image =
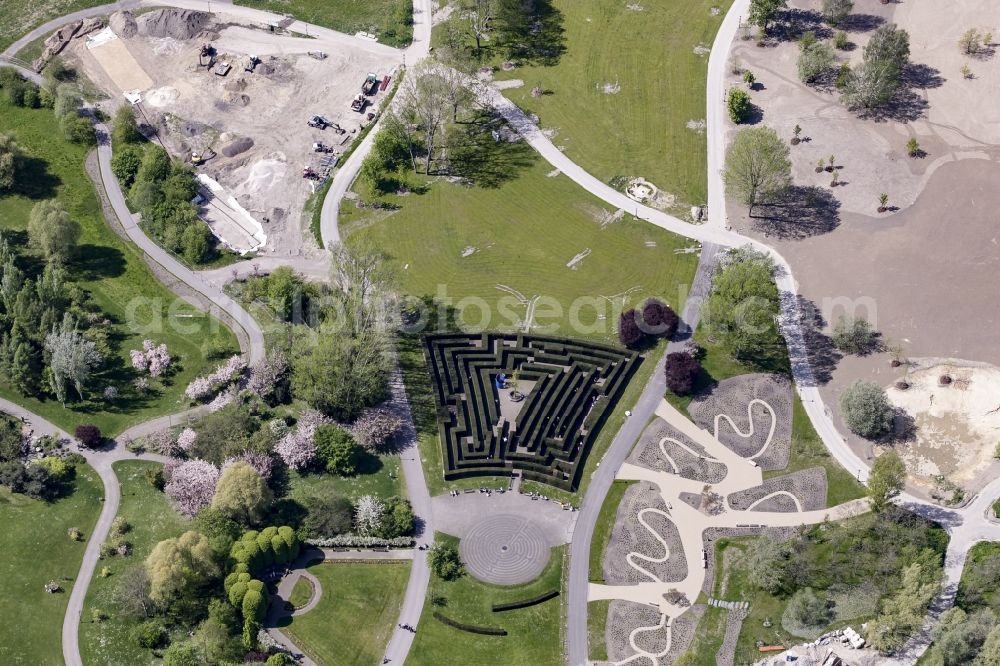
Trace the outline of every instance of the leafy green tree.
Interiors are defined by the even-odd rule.
[[[70,83],[64,83],[57,86],[55,91],[54,112],[56,118],[60,120],[64,117],[70,115],[76,115],[78,110],[82,105],[82,98],[77,87]]]
[[[987,638],[973,663],[973,666],[1000,666],[1000,625],[996,625],[990,632]]]
[[[155,185],[159,191],[159,186],[170,174],[171,165],[169,155],[161,146],[154,144],[147,146],[141,160],[139,169],[136,175],[130,195],[136,205],[145,206],[146,202],[137,201],[138,188],[151,185]]]
[[[924,614],[939,585],[938,579],[931,579],[920,563],[913,563],[904,570],[902,582],[897,592],[891,597],[883,602],[881,613],[867,625],[866,636],[870,647],[883,653],[887,653],[902,646],[911,633],[922,624]]]
[[[750,97],[748,93],[740,88],[736,87],[731,87],[728,93],[726,100],[727,110],[731,121],[736,124],[742,123],[749,117],[752,110],[752,105]]]
[[[204,662],[202,656],[193,642],[177,642],[170,645],[165,652],[163,656],[163,662],[164,666],[203,666]]]
[[[326,538],[349,532],[352,527],[353,507],[350,501],[331,488],[324,485],[311,490],[302,502],[308,512],[303,520],[303,526],[312,538]]]
[[[324,425],[317,428],[314,439],[318,457],[325,461],[326,470],[331,473],[346,476],[353,475],[356,471],[362,451],[353,438],[346,430],[335,425]]]
[[[846,106],[852,110],[872,110],[882,107],[892,99],[899,86],[899,74],[897,68],[892,63],[885,61],[871,61],[865,60],[853,69],[845,73],[843,80],[842,99]]]
[[[115,150],[123,148],[125,144],[138,143],[144,139],[136,121],[131,105],[123,105],[116,111],[113,123],[112,132],[112,139]]]
[[[387,393],[388,362],[385,350],[386,338],[375,330],[362,330],[356,336],[344,331],[318,334],[311,339],[296,345],[293,349],[291,384],[295,396],[328,415],[341,420],[349,420],[360,414],[362,410],[383,400]]]
[[[833,331],[832,340],[835,347],[844,352],[857,355],[867,354],[875,349],[877,342],[877,334],[866,318],[850,318],[842,316],[838,321]]]
[[[68,213],[57,200],[49,199],[38,202],[34,205],[29,216],[28,231],[30,244],[41,251],[47,261],[64,263],[70,260],[75,252],[81,233],[81,226]]]
[[[874,513],[879,513],[885,510],[894,498],[902,492],[906,477],[906,468],[901,458],[894,452],[890,451],[878,457],[872,467],[869,476],[867,487],[870,505]]]
[[[181,235],[182,252],[185,259],[192,264],[198,264],[203,262],[209,258],[212,254],[211,233],[206,225],[199,223],[193,223],[185,227]]]
[[[454,545],[447,543],[437,542],[431,546],[429,557],[431,567],[436,576],[444,580],[454,580],[460,577],[464,574],[464,569],[457,549]]]
[[[798,57],[797,66],[799,78],[806,83],[813,83],[821,78],[830,71],[835,60],[833,48],[827,42],[817,42],[807,47],[802,49]]]
[[[150,581],[150,597],[155,603],[166,604],[183,594],[196,590],[219,573],[207,537],[197,532],[187,531],[178,537],[160,541],[146,559],[145,566]]]
[[[822,7],[822,12],[824,20],[831,26],[837,26],[850,15],[853,10],[854,5],[852,0],[823,0]]]
[[[789,601],[786,611],[795,622],[806,627],[819,628],[827,626],[833,619],[834,615],[832,605],[826,595],[811,588],[806,587],[798,590],[794,593]]]
[[[751,255],[739,259],[720,269],[714,277],[712,289],[701,309],[706,326],[711,334],[719,340],[722,347],[737,360],[758,364],[764,367],[778,362],[785,354],[784,344],[777,327],[777,317],[779,312],[778,291],[773,279],[773,262],[766,255]]]
[[[788,146],[773,129],[762,126],[740,129],[727,150],[724,177],[727,193],[748,207],[748,214],[753,217],[754,207],[770,201],[788,189],[792,181]]]
[[[126,145],[116,146],[111,161],[111,169],[123,190],[126,190],[132,186],[141,164],[143,152],[140,146],[125,144]]]
[[[932,634],[936,650],[943,658],[943,666],[959,666],[972,663],[987,639],[996,622],[996,617],[991,609],[980,609],[970,614],[957,607],[943,612]]]
[[[237,522],[246,525],[252,525],[260,521],[273,503],[273,495],[266,482],[254,468],[245,462],[238,461],[231,464],[224,469],[218,482],[211,506]]]
[[[751,0],[749,14],[749,22],[753,25],[757,26],[766,32],[772,23],[777,19],[779,12],[787,7],[786,0]]]
[[[882,62],[887,63],[893,67],[897,75],[908,63],[910,54],[909,37],[908,33],[894,24],[885,24],[875,30],[864,49],[864,62]]]
[[[412,534],[414,529],[414,515],[410,503],[405,499],[394,495],[385,501],[385,511],[376,536],[389,539]]]
[[[839,401],[842,417],[852,432],[868,439],[875,439],[888,433],[893,429],[894,410],[884,389],[874,382],[857,380],[844,390]]]
[[[94,145],[96,142],[96,134],[92,124],[87,118],[74,113],[62,116],[59,121],[60,128],[66,138],[71,142],[86,145]]]
[[[0,134],[0,192],[12,189],[16,183],[17,168],[21,157],[21,151],[18,145],[12,136],[5,134]]]
[[[748,582],[755,587],[771,594],[777,593],[781,588],[783,577],[785,561],[788,555],[788,548],[786,544],[778,541],[763,538],[748,554],[747,567]]]

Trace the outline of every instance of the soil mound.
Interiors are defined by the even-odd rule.
[[[211,21],[211,14],[198,11],[174,9],[161,9],[144,14],[137,19],[138,30],[142,35],[157,38],[170,37],[175,39],[184,40],[192,39],[205,29]]]
[[[243,137],[232,141],[223,146],[220,150],[221,153],[227,157],[233,157],[246,151],[253,147],[254,143],[252,139],[248,137]]]
[[[131,12],[126,10],[112,14],[109,20],[109,24],[112,30],[118,37],[126,39],[134,37],[138,31],[138,26],[136,20]]]

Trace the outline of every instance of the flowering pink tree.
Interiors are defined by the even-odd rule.
[[[214,413],[234,402],[237,396],[237,391],[236,387],[229,387],[217,395],[208,405],[208,411]]]
[[[234,382],[241,378],[243,371],[246,367],[246,362],[241,356],[233,356],[224,363],[220,365],[209,375],[195,378],[188,386],[185,391],[185,395],[191,400],[196,401],[204,400],[211,397]],[[229,399],[224,400],[211,411],[216,411],[230,402],[235,396],[235,390]]]
[[[312,438],[304,436],[298,431],[288,433],[279,440],[274,450],[289,468],[300,470],[306,468],[316,457],[316,448]]]
[[[143,441],[144,448],[150,452],[166,456],[176,456],[181,452],[177,444],[177,442],[168,430],[161,430],[152,433],[146,436]]]
[[[151,377],[158,377],[162,375],[164,371],[168,369],[172,360],[165,344],[156,345],[153,340],[147,339],[143,341],[143,350],[130,350],[130,356],[132,365],[137,371],[144,372],[148,371]]]
[[[401,418],[384,407],[377,407],[364,412],[349,428],[352,435],[362,446],[374,450],[383,448],[402,428],[403,422]]]
[[[220,474],[219,469],[207,461],[197,459],[184,462],[172,469],[169,480],[164,489],[167,495],[173,499],[181,513],[191,517],[210,504],[213,497]]]
[[[274,460],[269,454],[261,452],[248,450],[235,457],[231,457],[226,459],[222,467],[223,472],[231,465],[237,462],[243,462],[251,466],[265,481],[269,480],[273,471]]]
[[[267,356],[250,367],[249,375],[247,381],[247,386],[254,394],[264,398],[272,395],[276,387],[288,371],[288,364],[284,353],[278,349],[273,349]]]
[[[197,441],[197,432],[189,427],[185,427],[179,434],[176,441],[178,446],[181,450],[186,452],[190,450]]]

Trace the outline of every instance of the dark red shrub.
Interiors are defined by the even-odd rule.
[[[700,363],[689,352],[675,352],[667,355],[665,372],[667,389],[677,395],[687,395],[693,390],[695,381],[701,369]]]
[[[620,342],[625,346],[631,348],[637,346],[642,342],[644,335],[639,323],[639,314],[637,310],[631,309],[622,312],[620,316],[618,330]]]
[[[91,448],[95,448],[101,444],[102,440],[102,435],[100,429],[95,425],[85,424],[77,426],[74,433],[76,438],[86,447]]]
[[[670,338],[674,336],[679,324],[679,317],[671,307],[657,299],[649,299],[644,304],[642,310],[643,329],[646,334]]]

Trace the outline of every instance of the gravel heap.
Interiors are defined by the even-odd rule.
[[[731,508],[735,510],[746,510],[755,502],[768,495],[778,491],[785,491],[792,494],[798,499],[803,511],[819,510],[826,507],[827,486],[826,471],[820,466],[765,480],[761,485],[731,494],[728,499]],[[754,511],[766,511],[787,512],[796,510],[793,502],[786,496],[777,496],[755,507]]]
[[[137,23],[131,11],[125,10],[126,11],[117,12],[111,15],[109,19],[109,24],[115,34],[120,38],[127,39],[134,37],[138,31]]]
[[[635,569],[626,558],[630,552],[640,553],[649,557],[658,558],[664,555],[663,545],[637,520],[640,510],[651,508],[666,512],[666,506],[656,486],[646,481],[630,486],[619,505],[616,515],[614,529],[603,560],[603,572],[606,583],[612,585],[632,584],[650,581],[649,577]],[[664,582],[677,582],[686,578],[688,569],[679,533],[673,522],[663,515],[649,512],[643,518],[668,545],[670,556],[664,562],[656,563],[633,557],[639,566],[657,576]]]
[[[774,411],[776,419],[774,436],[766,451],[755,460],[765,470],[783,469],[788,463],[792,421],[792,385],[786,378],[769,374],[747,374],[723,380],[708,393],[694,399],[688,409],[695,423],[710,432],[714,432],[716,415],[726,414],[741,432],[749,432],[751,423],[748,418],[748,406],[754,398],[767,402]],[[765,444],[771,425],[770,413],[761,405],[755,403],[752,407],[754,434],[749,437],[741,437],[725,419],[720,420],[718,438],[721,443],[739,455],[749,457],[757,453]]]
[[[211,15],[205,12],[170,8],[152,11],[141,15],[136,21],[138,32],[145,36],[157,38],[169,37],[180,40],[186,40],[194,38],[208,26],[211,20]]]
[[[664,450],[677,466],[679,477],[709,483],[718,483],[726,476],[727,470],[724,464],[718,462],[699,458],[673,442],[665,441],[661,450],[660,442],[666,437],[676,439],[692,450],[704,454],[704,449],[658,417],[644,431],[638,443],[628,458],[628,462],[649,469],[673,473],[674,469],[663,455]]]

